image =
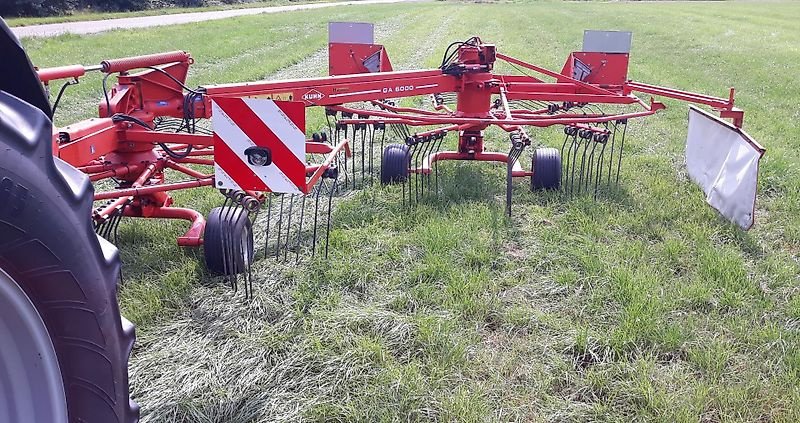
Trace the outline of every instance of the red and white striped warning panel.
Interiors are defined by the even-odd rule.
[[[303,102],[277,101],[266,99],[214,98],[212,102],[212,122],[214,145],[215,175],[215,184],[217,188],[224,189],[247,190],[294,194],[307,192],[305,164],[305,108]]]

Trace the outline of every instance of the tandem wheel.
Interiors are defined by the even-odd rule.
[[[533,174],[531,177],[531,187],[532,191],[546,189],[559,189],[561,184],[562,168],[560,153],[558,149],[554,148],[537,148],[532,157],[532,166]]]
[[[404,144],[390,144],[385,147],[382,155],[381,166],[381,183],[385,185],[395,183],[400,183],[407,180],[409,173],[410,158],[409,147]]]
[[[241,273],[247,270],[254,257],[254,242],[251,222],[246,211],[242,208],[218,207],[211,210],[208,216],[205,228],[203,246],[206,265],[210,272],[220,275],[233,275]]]

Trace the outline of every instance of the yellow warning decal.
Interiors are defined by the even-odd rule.
[[[248,96],[247,98],[269,99],[281,101],[293,101],[293,93],[289,92],[282,92],[280,93],[268,93]]]

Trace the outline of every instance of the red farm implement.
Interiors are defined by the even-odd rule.
[[[743,230],[753,225],[759,161],[765,150],[742,131],[743,112],[734,106],[734,92],[717,97],[635,82],[627,77],[631,34],[623,32],[586,31],[583,51],[571,53],[560,71],[553,71],[512,57],[477,37],[448,45],[438,69],[395,71],[384,48],[374,43],[370,24],[332,23],[330,29],[328,77],[188,87],[186,81],[193,58],[183,51],[103,61],[94,67],[77,65],[35,70],[17,39],[0,18],[0,178],[0,388],[0,410],[0,422],[136,422],[139,413],[128,392],[127,361],[135,338],[133,325],[120,316],[116,296],[120,265],[116,248],[104,239],[114,238],[121,217],[187,220],[189,228],[178,239],[179,246],[203,247],[208,270],[227,279],[235,287],[243,281],[247,295],[252,291],[251,264],[259,253],[285,260],[327,251],[334,197],[374,183],[401,185],[392,189],[409,207],[422,196],[439,192],[439,163],[452,159],[505,163],[507,211],[510,215],[513,179],[529,180],[531,189],[560,189],[568,193],[595,196],[619,184],[629,121],[658,113],[665,104],[636,94],[681,100],[704,107],[690,106],[686,153],[687,174],[704,190],[706,201]],[[57,129],[51,124],[66,88],[89,72],[103,73],[99,116]],[[220,204],[206,216],[175,204],[172,192],[202,187],[221,193]],[[536,147],[528,131],[555,126],[564,132],[560,148]],[[485,140],[495,131],[508,134],[508,143],[498,151],[487,151]],[[520,162],[525,149],[532,150],[530,167]],[[320,128],[307,128],[306,116],[319,120]],[[51,104],[49,88],[56,83],[61,87]],[[470,189],[472,181],[457,180],[459,188]]]
[[[236,280],[236,274],[246,273],[255,254],[252,224],[266,209],[264,254],[286,258],[290,250],[298,257],[303,248],[313,254],[323,245],[316,240],[330,230],[331,199],[340,191],[379,181],[403,184],[403,199],[410,204],[426,193],[439,190],[438,163],[449,160],[501,162],[507,169],[506,210],[511,213],[512,180],[528,177],[532,189],[559,189],[596,195],[604,185],[618,183],[625,147],[628,121],[652,115],[666,107],[651,97],[642,100],[636,93],[685,101],[711,108],[720,118],[694,107],[690,111],[687,166],[691,177],[703,187],[708,201],[729,219],[746,229],[752,226],[758,162],[765,150],[741,130],[744,113],[734,105],[734,89],[723,98],[631,81],[627,75],[631,34],[624,32],[586,31],[583,51],[570,53],[561,71],[553,71],[510,56],[477,37],[448,45],[438,69],[394,71],[383,46],[373,44],[371,24],[335,23],[330,26],[330,77],[186,87],[185,82],[193,58],[181,51],[105,61],[96,66],[70,66],[39,70],[39,79],[47,86],[62,78],[73,84],[88,71],[102,71],[105,96],[99,103],[99,117],[53,130],[53,154],[87,174],[92,182],[113,181],[114,188],[95,192],[96,208],[92,214],[98,233],[108,238],[115,230],[121,217],[184,219],[190,227],[178,240],[179,246],[204,246],[208,269]],[[225,202],[206,218],[194,210],[174,206],[171,191],[202,187],[218,189]],[[560,148],[534,148],[530,168],[521,164],[521,153],[532,144],[531,129],[553,126],[563,127],[564,141]],[[483,132],[493,125],[508,133],[507,151],[486,151]],[[308,109],[323,108],[328,128],[306,137],[305,114]],[[441,149],[450,133],[456,138],[452,150]],[[500,62],[517,72],[506,74],[494,70]],[[116,83],[108,89],[105,80],[117,73]]]

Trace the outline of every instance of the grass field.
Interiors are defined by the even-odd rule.
[[[173,7],[125,12],[97,12],[89,10],[82,10],[74,11],[69,14],[41,17],[15,17],[6,19],[7,24],[12,27],[69,22],[123,18],[143,16],[154,16],[166,14],[198,12],[233,9],[263,7],[315,2],[322,2],[326,0],[259,0],[246,3],[224,4],[217,6],[191,7]]]
[[[397,69],[436,66],[447,43],[477,34],[509,54],[558,70],[569,52],[579,49],[584,28],[633,30],[634,36],[630,75],[633,79],[719,95],[735,84],[738,105],[746,110],[745,129],[769,149],[762,162],[756,227],[744,233],[718,217],[688,180],[682,162],[687,106],[667,100],[668,111],[630,125],[621,194],[597,199],[530,193],[526,182],[516,184],[513,218],[503,217],[503,168],[465,163],[444,165],[443,194],[410,210],[401,207],[398,190],[374,188],[358,192],[337,204],[331,256],[292,266],[266,261],[256,263],[256,299],[247,300],[204,274],[201,252],[175,247],[181,223],[126,221],[119,230],[125,276],[120,295],[124,314],[137,324],[138,340],[131,362],[132,393],[143,408],[143,421],[224,422],[279,421],[755,421],[800,422],[800,116],[799,3],[436,3],[338,8],[94,35],[22,40],[38,66],[97,62],[110,57],[183,49],[195,56],[190,85],[294,75],[322,75],[325,71],[326,22],[336,20],[373,21]],[[62,124],[95,113],[100,83],[94,75],[70,92],[57,120]],[[177,203],[207,211],[221,202],[211,190],[177,194]],[[554,132],[543,131],[539,141],[552,147],[560,143]],[[489,143],[499,148],[508,141],[495,133]]]

